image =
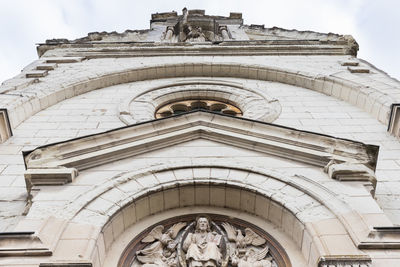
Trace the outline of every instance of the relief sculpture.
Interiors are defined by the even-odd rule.
[[[178,266],[177,264],[176,251],[177,244],[175,240],[174,240],[181,229],[186,226],[187,224],[182,222],[175,224],[171,227],[163,234],[164,226],[160,225],[154,227],[151,231],[142,241],[144,243],[151,243],[150,245],[143,249],[136,252],[137,256],[137,261],[140,263],[134,263],[133,267],[139,266],[150,267],[162,266],[163,267],[174,267]]]
[[[249,228],[245,228],[245,237],[240,229],[235,229],[231,224],[227,223],[221,223],[226,232],[229,241],[234,242],[231,246],[234,246],[233,253],[230,257],[233,266],[244,267],[272,267],[272,257],[265,258],[269,251],[269,247],[265,246],[264,248],[259,249],[253,248],[262,246],[266,243],[265,239],[261,237]]]
[[[186,253],[186,260],[188,264],[188,267],[212,267],[221,266],[222,257],[220,249],[221,235],[211,231],[210,220],[206,217],[199,217],[196,221],[195,229],[194,233],[189,233],[185,239],[183,245],[183,249]]]
[[[246,227],[235,226],[228,222],[215,222],[206,215],[200,215],[193,221],[175,223],[164,232],[164,225],[157,225],[141,240],[142,248],[136,252],[136,257],[131,267],[154,267],[158,266],[167,267],[229,267],[233,266],[244,267],[278,267],[271,253],[266,239],[262,237],[250,228]]]

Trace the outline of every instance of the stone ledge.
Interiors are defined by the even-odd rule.
[[[40,263],[39,267],[92,267],[92,263],[87,263],[89,262],[84,263],[80,263],[74,262],[76,263],[70,263],[72,262],[67,263],[63,262],[65,263]]]
[[[0,232],[0,257],[26,256],[52,256],[52,251],[44,245],[40,238],[34,235],[34,232]]]
[[[49,57],[44,59],[46,59],[46,63],[54,63],[58,64],[67,63],[75,63],[83,61],[86,58],[84,57],[69,57],[65,56],[67,57]]]
[[[145,151],[149,151],[198,138],[204,138],[246,148],[252,147],[253,150],[309,164],[314,166],[325,167],[332,158],[338,162],[346,162],[364,164],[373,169],[375,165],[378,147],[348,140],[341,139],[266,123],[209,112],[201,111],[195,111],[157,120],[150,121],[101,133],[38,148],[32,151],[24,153],[24,157],[28,171],[26,175],[26,179],[36,180],[42,184],[54,184],[54,179],[60,179],[59,185],[73,180],[77,172],[69,168],[81,170],[136,155]],[[165,123],[167,120],[173,124]]]
[[[36,68],[38,70],[55,70],[53,69],[57,68],[58,65],[55,63],[42,63],[44,64],[37,65]]]
[[[373,171],[369,168],[362,164],[346,163],[337,163],[331,162],[324,168],[330,178],[341,181],[364,181],[372,183],[373,191],[373,196],[376,188],[377,180]]]
[[[371,259],[369,256],[365,255],[366,256],[360,255],[332,255],[334,256],[328,255],[330,256],[321,256],[318,263],[318,267],[336,267],[349,266],[370,267],[372,263]]]
[[[360,67],[348,67],[348,70],[352,73],[370,73],[370,70],[368,68]]]
[[[359,62],[355,61],[344,61],[340,63],[342,64],[340,65],[345,66],[359,66]]]
[[[63,185],[72,182],[78,174],[78,171],[74,168],[60,168],[56,169],[27,169],[24,175],[27,182],[28,190],[31,185]]]
[[[48,75],[48,71],[46,70],[32,70],[30,71],[25,74],[26,78],[37,78],[44,77]]]
[[[358,246],[361,249],[400,249],[400,227],[392,226],[394,227],[375,227],[370,232],[366,240],[361,242]]]

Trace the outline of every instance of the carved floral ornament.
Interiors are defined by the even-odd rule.
[[[273,238],[258,227],[238,219],[219,215],[199,214],[201,215],[190,215],[171,219],[152,226],[135,238],[124,251],[119,263],[119,267],[154,267],[158,266],[167,267],[229,267],[233,266],[244,267],[282,267],[291,266],[285,251]]]

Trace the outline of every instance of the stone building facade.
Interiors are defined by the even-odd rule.
[[[0,266],[240,266],[294,266],[400,266],[400,110],[400,83],[369,63],[356,57],[358,45],[351,36],[270,28],[259,25],[244,25],[241,13],[231,13],[229,17],[206,15],[204,10],[184,10],[181,15],[174,12],[152,14],[151,29],[118,33],[91,33],[86,37],[75,40],[53,39],[37,46],[39,58],[23,69],[21,74],[2,83],[0,92]]]

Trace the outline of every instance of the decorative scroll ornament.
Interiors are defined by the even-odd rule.
[[[154,267],[158,266],[165,267],[229,267],[233,266],[244,267],[278,267],[273,257],[270,253],[267,240],[262,237],[249,228],[240,229],[227,222],[221,222],[217,223],[213,221],[206,215],[200,215],[192,223],[180,222],[173,225],[168,230],[164,231],[164,226],[160,225],[155,226],[140,242],[146,245],[140,250],[136,251],[136,258],[131,266],[134,267]]]

